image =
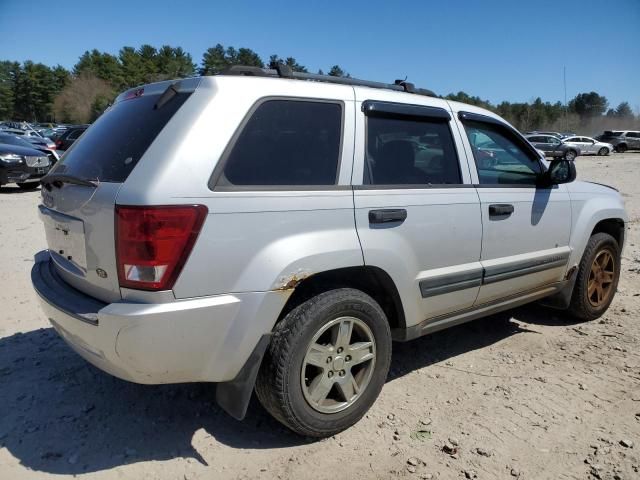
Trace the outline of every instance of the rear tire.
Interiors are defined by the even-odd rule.
[[[616,146],[616,151],[619,153],[625,153],[627,150],[627,145],[623,144]]]
[[[376,301],[359,290],[344,288],[324,292],[306,301],[287,314],[275,327],[272,339],[259,371],[255,391],[260,402],[273,417],[298,434],[313,437],[329,437],[354,425],[373,405],[385,382],[391,359],[391,334],[386,316]]]
[[[20,189],[25,190],[35,190],[37,187],[38,189],[39,183],[37,182],[31,182],[27,183],[17,183],[17,185]]]
[[[600,317],[609,307],[615,295],[620,275],[620,248],[617,242],[611,235],[604,233],[597,233],[590,238],[580,263],[568,313],[578,320],[589,321]]]
[[[603,147],[599,149],[597,154],[600,156],[605,156],[609,154],[609,152],[608,148],[604,147]]]

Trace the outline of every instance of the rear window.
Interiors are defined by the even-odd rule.
[[[124,182],[128,176],[155,138],[189,96],[191,92],[180,92],[160,108],[153,109],[160,95],[142,96],[118,102],[102,114],[94,124],[68,149],[55,169],[55,173],[62,173],[76,176],[83,179],[98,180],[102,182]]]

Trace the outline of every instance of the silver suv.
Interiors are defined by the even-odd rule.
[[[640,150],[640,131],[629,131],[620,130],[616,131],[606,131],[601,135],[597,136],[596,139],[600,141],[612,144],[616,151],[620,153],[624,153],[628,150]]]
[[[444,100],[402,81],[391,85],[297,73],[246,68],[223,75],[152,84],[127,91],[84,133],[43,181],[41,212],[49,249],[37,254],[31,277],[47,318],[66,342],[90,363],[118,377],[140,383],[215,382],[217,402],[235,418],[244,418],[254,388],[261,403],[278,420],[300,434],[319,437],[332,435],[356,423],[374,403],[388,376],[392,341],[407,341],[450,326],[540,299],[582,320],[596,319],[609,307],[617,287],[626,218],[621,195],[611,187],[576,181],[573,162],[554,158],[547,169],[536,150],[516,130],[495,114],[477,107]]]

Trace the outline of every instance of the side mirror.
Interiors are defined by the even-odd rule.
[[[541,186],[549,186],[573,182],[576,178],[577,173],[574,162],[564,159],[555,159],[550,162],[548,170],[541,176]]]

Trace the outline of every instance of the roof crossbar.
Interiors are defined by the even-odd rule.
[[[348,77],[341,77],[293,71],[289,66],[279,63],[275,69],[270,69],[253,66],[233,65],[222,71],[219,75],[255,76],[266,77],[273,77],[323,82],[347,85],[368,87],[372,88],[385,89],[422,95],[436,97],[436,94],[431,90],[420,88],[416,88],[414,84],[401,80],[395,80],[394,84],[364,80]]]

